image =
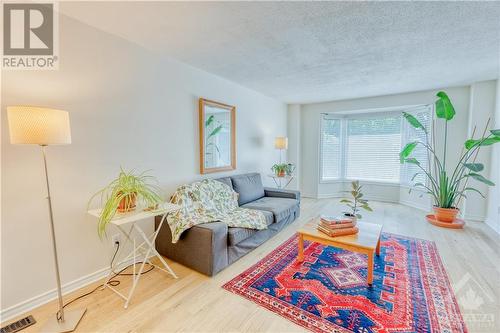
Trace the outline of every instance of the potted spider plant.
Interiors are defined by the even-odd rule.
[[[367,211],[373,211],[371,207],[369,207],[368,200],[362,198],[363,194],[361,191],[362,187],[359,183],[359,181],[354,181],[351,183],[352,191],[343,191],[352,195],[352,199],[342,198],[339,203],[344,203],[349,209],[349,211],[343,212],[343,218],[349,219],[354,222],[363,217],[359,212],[361,208]]]
[[[104,236],[106,228],[109,223],[117,213],[123,213],[132,211],[136,209],[138,202],[141,207],[149,209],[157,207],[163,200],[160,194],[161,190],[157,184],[156,179],[145,172],[138,174],[132,170],[128,172],[121,169],[117,178],[112,181],[106,186],[91,197],[88,204],[90,206],[92,202],[96,197],[100,197],[100,204],[102,208],[101,214],[98,223],[98,233],[100,237]]]
[[[400,153],[400,162],[416,165],[420,171],[413,176],[412,181],[418,175],[424,175],[428,181],[426,184],[419,182],[412,187],[422,189],[432,197],[436,219],[441,222],[454,222],[458,213],[461,199],[466,197],[466,192],[476,192],[484,198],[483,194],[473,187],[467,185],[470,178],[490,186],[495,184],[480,174],[484,169],[484,165],[477,161],[478,154],[481,148],[500,142],[500,129],[488,130],[489,119],[480,137],[475,138],[475,127],[471,138],[465,141],[460,157],[456,165],[450,167],[447,163],[448,122],[452,120],[456,112],[449,98],[445,92],[441,91],[436,94],[438,98],[435,103],[436,118],[444,120],[443,145],[443,152],[441,157],[437,152],[436,147],[435,136],[430,140],[428,131],[415,117],[407,113],[403,114],[408,123],[416,129],[425,133],[425,141],[416,141],[406,144]],[[422,166],[420,161],[410,155],[419,144],[426,149],[428,170]]]
[[[275,173],[277,177],[284,177],[286,174],[287,170],[289,170],[288,164],[284,163],[279,163],[281,164],[274,164],[271,168],[271,170]]]

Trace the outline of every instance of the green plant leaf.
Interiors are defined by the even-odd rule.
[[[454,117],[455,113],[454,107],[453,106],[449,98],[445,92],[441,91],[436,94],[440,98],[435,102],[436,110],[436,116],[439,118],[445,119],[446,121],[450,120]]]
[[[480,141],[479,140],[469,139],[464,143],[465,148],[468,150],[469,150],[479,144]]]
[[[496,143],[500,142],[500,136],[492,136],[494,137],[490,137],[483,140],[479,139],[470,139],[465,142],[465,147],[468,151],[469,150],[474,147],[479,145],[482,146],[487,146],[492,145]]]
[[[362,208],[368,211],[372,212],[373,211],[372,208],[367,205],[363,205]]]
[[[427,133],[427,131],[425,127],[419,122],[419,120],[409,113],[403,112],[403,115],[405,118],[414,128],[421,129],[426,133]]]
[[[495,136],[488,138],[484,140],[481,142],[481,146],[485,146],[492,145],[496,143],[500,142],[500,136]]]
[[[463,192],[466,191],[473,191],[477,193],[483,198],[485,198],[485,197],[480,191],[476,189],[471,187],[468,187],[464,189]]]
[[[207,127],[213,122],[215,118],[214,119],[214,115],[210,115],[208,119],[205,122],[205,127]]]
[[[408,158],[404,160],[407,163],[418,165],[420,165],[420,162],[415,158]]]
[[[406,144],[402,151],[400,153],[400,163],[402,164],[410,155],[417,145],[419,143],[415,141],[416,142],[413,142]]]
[[[340,200],[340,203],[352,203],[352,201],[348,199],[344,199]]]
[[[470,173],[466,176],[469,176],[476,180],[481,182],[490,186],[494,186],[495,184],[491,181],[487,179],[481,175],[476,173]]]
[[[484,169],[484,165],[480,163],[465,163],[464,166],[470,170],[474,172],[479,172],[483,170]]]
[[[207,139],[208,139],[216,135],[222,130],[223,126],[224,125],[220,125],[218,126],[214,129],[212,131],[208,136]]]
[[[495,135],[496,136],[500,136],[500,129],[493,129],[495,130],[490,130],[491,134]]]

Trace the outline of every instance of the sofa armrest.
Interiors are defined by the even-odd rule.
[[[227,246],[227,238],[228,228],[226,224],[221,222],[214,222],[212,223],[200,224],[193,227],[183,233],[177,243],[172,243],[171,231],[168,224],[164,223],[156,240],[156,248],[159,253],[173,260],[207,275],[212,276],[228,265]],[[155,227],[157,227],[161,217],[157,217]]]
[[[265,189],[264,187],[265,195],[265,196],[270,197],[286,198],[295,199],[299,201],[300,201],[300,193],[299,191],[291,190],[280,189],[274,188],[270,188],[266,187]]]

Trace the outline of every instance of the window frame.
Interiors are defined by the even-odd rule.
[[[319,149],[319,157],[318,172],[320,184],[332,184],[359,180],[366,184],[384,185],[405,187],[410,186],[402,181],[403,166],[401,167],[399,181],[393,181],[370,179],[346,178],[347,156],[348,149],[347,144],[347,123],[348,119],[358,119],[384,116],[392,116],[399,113],[401,117],[401,140],[402,148],[406,136],[403,132],[404,128],[403,124],[404,120],[402,113],[411,111],[418,108],[427,107],[431,115],[429,127],[429,135],[432,135],[432,130],[434,115],[432,104],[421,104],[417,105],[394,107],[383,109],[369,109],[360,111],[340,112],[324,112],[320,114]],[[325,115],[330,119],[335,119],[340,120],[340,132],[341,130],[340,141],[341,159],[340,164],[339,177],[332,179],[324,179],[323,174],[323,134]]]
[[[344,120],[343,122],[344,117],[342,116],[333,115],[329,113],[322,113],[320,116],[319,146],[319,183],[335,183],[342,182],[344,178],[343,170],[344,170],[343,164],[344,160],[343,156],[344,152],[343,145],[344,147]],[[340,138],[339,136],[341,156],[339,178],[334,178],[324,179],[323,176],[323,133],[325,116],[332,117],[327,120],[340,120]]]

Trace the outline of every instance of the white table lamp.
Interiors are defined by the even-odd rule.
[[[275,140],[275,148],[280,150],[280,165],[282,162],[282,151],[287,149],[288,147],[288,138],[286,137],[276,137]]]
[[[68,112],[60,110],[29,106],[12,106],[7,108],[7,113],[10,137],[11,144],[35,144],[40,146],[42,150],[45,172],[45,176],[49,209],[50,225],[51,232],[58,293],[59,310],[56,315],[47,321],[41,332],[70,332],[74,330],[85,313],[86,309],[68,311],[64,312],[56,242],[48,173],[46,155],[46,146],[51,145],[63,145],[71,143],[70,125]]]

